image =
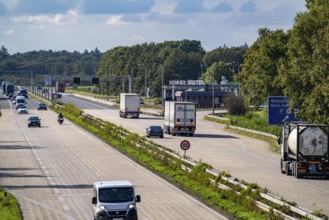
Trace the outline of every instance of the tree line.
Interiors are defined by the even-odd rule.
[[[329,124],[329,104],[329,33],[329,1],[311,0],[306,0],[307,11],[296,15],[293,28],[285,33],[283,30],[270,30],[265,28],[259,29],[259,36],[256,41],[245,54],[241,72],[237,76],[237,80],[241,83],[242,91],[246,104],[256,107],[263,103],[266,103],[268,96],[285,96],[289,97],[291,108],[299,109],[297,116],[306,121]]]
[[[34,63],[48,63],[40,67],[40,72],[53,74],[60,78],[75,76],[84,77],[97,76],[100,80],[100,91],[106,94],[117,94],[122,91],[127,91],[129,78],[131,79],[133,92],[145,95],[145,87],[150,87],[153,96],[160,96],[162,83],[167,86],[169,80],[202,79],[209,83],[213,81],[220,82],[223,75],[229,80],[241,84],[241,92],[246,106],[251,106],[255,108],[267,103],[268,96],[289,96],[290,107],[299,109],[297,116],[306,121],[322,123],[329,123],[328,115],[329,111],[329,24],[329,1],[311,0],[306,0],[307,11],[296,14],[292,29],[285,31],[280,29],[272,30],[265,28],[260,28],[258,32],[258,38],[251,46],[245,45],[238,47],[230,47],[223,46],[207,52],[202,47],[199,41],[191,40],[167,41],[160,43],[153,43],[130,46],[120,46],[102,53],[97,49],[85,53],[61,51],[35,51],[10,55],[3,45],[0,50],[0,71],[19,70],[19,66],[37,65]]]
[[[100,82],[99,87],[99,91],[105,94],[117,95],[122,91],[128,92],[128,81],[131,77],[132,92],[145,95],[146,87],[150,88],[153,96],[158,98],[161,94],[161,85],[168,85],[169,80],[192,80],[203,79],[210,84],[213,76],[215,81],[220,82],[223,75],[232,82],[236,73],[241,69],[240,66],[243,62],[243,56],[246,52],[249,46],[245,45],[238,47],[226,47],[225,45],[208,52],[203,49],[200,41],[190,40],[181,40],[179,41],[166,41],[162,43],[151,43],[140,44],[132,46],[120,46],[102,53],[97,48],[89,52],[84,50],[84,53],[63,51],[34,51],[9,55],[6,48],[3,45],[0,53],[6,56],[0,56],[0,70],[2,72],[27,70],[32,71],[35,76],[35,83],[44,83],[44,75],[51,75],[54,81],[61,80],[72,81],[73,77],[80,77],[82,82],[86,80],[90,82],[92,77],[98,77]],[[30,83],[30,79],[29,72],[25,74],[22,80],[16,84]],[[5,76],[13,78],[11,81],[15,82],[20,79],[10,74]]]

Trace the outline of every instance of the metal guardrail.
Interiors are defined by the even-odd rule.
[[[298,206],[294,206],[287,203],[283,201],[277,197],[268,193],[260,193],[260,196],[264,199],[280,206],[284,206],[289,208],[291,212],[295,213],[306,218],[314,220],[322,220],[322,218],[315,216],[311,211]],[[163,146],[153,143],[145,139],[145,143],[155,146],[169,155],[175,157],[173,158],[179,159],[188,164],[192,166],[197,166],[199,162],[183,157],[183,156],[173,152]],[[297,218],[295,218],[285,214],[280,211],[276,209],[272,209],[267,205],[259,201],[255,201],[257,206],[263,210],[269,212],[270,210],[275,213],[279,214],[288,220],[293,220]],[[233,177],[226,177],[221,175],[221,178],[227,182],[234,185],[238,185],[246,190],[249,187],[238,181]],[[230,125],[230,127],[234,129],[241,130],[266,136],[273,138],[278,138],[274,135],[265,133]],[[86,117],[99,123],[103,126],[107,123],[102,120],[94,118],[93,116],[88,114],[82,113],[81,117]],[[217,178],[220,174],[217,170],[212,169],[207,169],[206,172]],[[228,190],[232,190],[232,188],[220,182],[217,187]],[[129,132],[125,132],[123,129],[121,133],[123,139],[124,138],[131,133]],[[55,105],[56,108],[60,108],[63,106]],[[136,142],[136,146],[140,146],[140,144]],[[213,179],[210,180],[215,183]]]
[[[271,202],[276,204],[280,206],[284,206],[289,208],[291,212],[298,214],[300,216],[314,220],[321,220],[322,218],[316,216],[310,211],[301,207],[297,206],[290,205],[289,203],[283,201],[279,198],[269,193],[260,193],[260,195],[263,199]],[[183,157],[183,156],[168,149],[163,146],[159,145],[147,140],[143,140],[145,144],[154,146],[163,151],[167,154],[188,164],[192,166],[197,166],[198,162],[188,158]],[[220,174],[217,170],[211,169],[206,169],[206,172],[214,177],[211,181],[215,183],[214,179],[219,176],[226,182],[234,185],[238,185],[243,188],[247,190],[248,186],[238,181],[233,177],[226,177]],[[276,209],[271,209],[270,206],[260,201],[255,201],[257,206],[263,210],[267,212],[271,211],[274,213],[278,213],[286,219],[290,220],[297,219],[290,216]],[[107,123],[101,120],[102,119],[97,119],[92,116],[88,114],[82,113],[82,117],[86,117],[99,123],[103,126]],[[232,188],[221,183],[217,186],[223,189],[232,190]],[[123,139],[124,138],[131,133],[123,130],[120,133]],[[135,145],[140,147],[142,146],[138,143]],[[236,193],[240,193],[237,190]],[[185,167],[184,169],[189,169]],[[239,127],[234,127],[237,128]],[[248,130],[250,129],[245,129]]]

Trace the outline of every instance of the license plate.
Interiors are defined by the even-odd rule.
[[[113,220],[123,220],[123,218],[113,218]]]

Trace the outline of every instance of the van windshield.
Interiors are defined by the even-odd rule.
[[[120,187],[116,188],[100,188],[99,191],[99,201],[105,203],[119,203],[132,201],[134,198],[133,188],[129,187]]]

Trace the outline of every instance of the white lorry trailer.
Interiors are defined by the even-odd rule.
[[[126,118],[129,116],[131,116],[133,118],[139,118],[140,110],[140,97],[138,94],[132,93],[120,93],[120,108],[119,113],[120,117]]]
[[[94,217],[95,220],[107,219],[134,220],[138,220],[138,217],[136,203],[141,201],[140,195],[135,195],[134,185],[129,181],[123,180],[125,181],[105,181],[95,182],[93,188],[93,194],[92,201]]]
[[[165,104],[165,111],[164,115],[165,119],[164,124],[164,132],[168,134],[170,134],[174,136],[177,134],[185,134],[191,136],[193,136],[195,132],[196,128],[196,106],[194,102],[186,102],[170,101],[166,101]]]
[[[286,174],[295,176],[297,178],[319,178],[324,179],[329,177],[329,146],[328,141],[329,125],[307,123],[303,122],[288,122],[283,128],[281,150],[281,172]]]

